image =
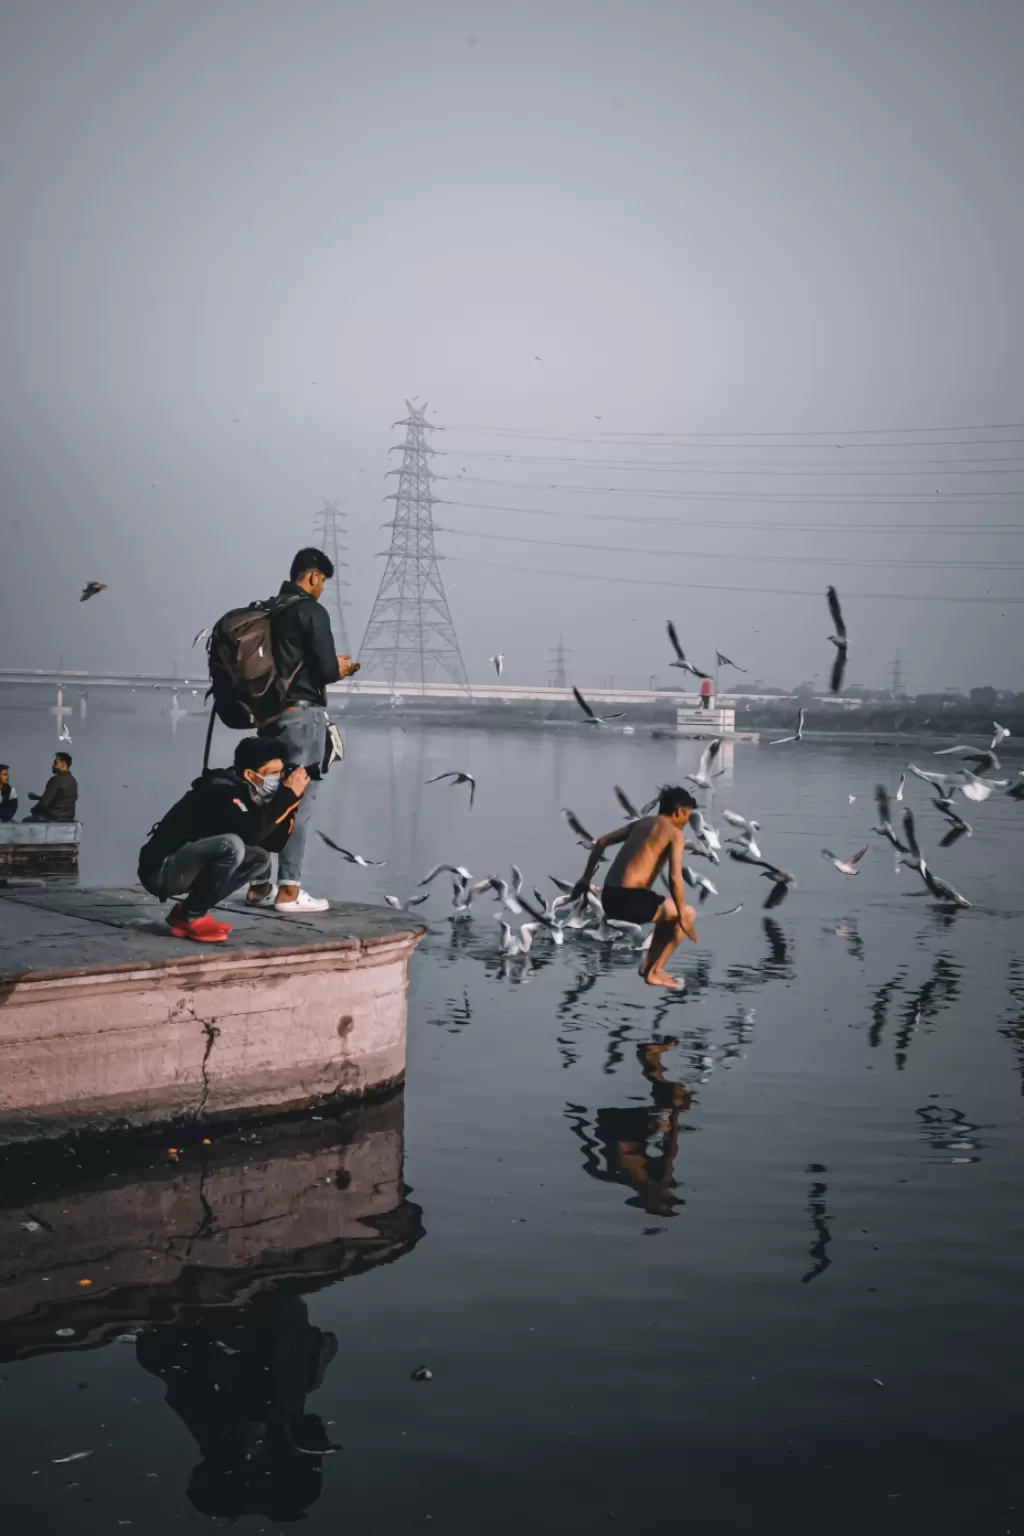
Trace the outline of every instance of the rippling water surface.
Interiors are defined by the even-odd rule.
[[[672,996],[639,984],[634,953],[578,938],[502,965],[492,902],[478,900],[471,921],[453,922],[444,881],[420,912],[432,926],[412,965],[408,1078],[404,1096],[349,1114],[184,1137],[177,1162],[157,1143],[4,1170],[0,1187],[0,1503],[12,1532],[167,1532],[228,1522],[269,1534],[302,1517],[311,1531],[581,1531],[612,1526],[668,1532],[1016,1532],[1024,1529],[1020,1464],[1024,1010],[1024,807],[1001,795],[968,811],[975,835],[940,853],[941,822],[921,784],[909,789],[926,855],[974,904],[964,913],[939,908],[870,831],[874,783],[896,784],[901,752],[869,745],[738,748],[713,800],[761,820],[763,851],[797,876],[797,889],[771,914],[754,871],[722,865],[698,936],[673,962],[687,989]],[[320,825],[386,868],[358,872],[316,843],[306,883],[341,900],[407,896],[435,860],[462,862],[479,875],[521,864],[529,886],[580,873],[583,857],[558,813],[570,804],[595,833],[616,825],[615,782],[639,800],[694,767],[698,746],[561,730],[517,735],[401,725],[350,721],[345,764],[321,794]],[[128,882],[142,833],[178,793],[202,754],[201,724],[96,714],[72,732],[87,828],[82,881]],[[3,716],[3,753],[23,789],[51,750],[52,722],[22,713]],[[824,844],[845,855],[871,842],[857,878],[844,880],[819,857]],[[450,766],[474,771],[480,787],[471,813],[465,791],[423,781]]]

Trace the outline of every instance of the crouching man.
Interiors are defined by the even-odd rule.
[[[140,854],[138,872],[141,884],[158,899],[176,901],[165,919],[172,935],[201,942],[224,942],[232,926],[214,919],[209,910],[240,888],[270,880],[270,853],[281,851],[287,841],[309,777],[301,766],[282,779],[284,765],[269,743],[252,736],[237,743],[232,768],[208,769],[153,828]]]

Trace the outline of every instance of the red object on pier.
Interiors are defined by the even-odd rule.
[[[711,678],[705,678],[700,685],[701,708],[705,710],[710,710],[714,702],[714,686]]]

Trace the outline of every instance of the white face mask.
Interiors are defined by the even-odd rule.
[[[281,783],[281,774],[262,776],[261,784],[250,783],[250,789],[255,799],[265,802],[271,800],[277,792]]]

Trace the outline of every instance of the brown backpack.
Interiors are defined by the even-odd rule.
[[[284,709],[289,689],[302,664],[285,677],[278,672],[274,656],[272,626],[274,616],[284,608],[305,599],[290,594],[252,603],[247,607],[229,611],[214,624],[207,646],[215,714],[231,729],[244,730],[270,723],[278,718]]]

